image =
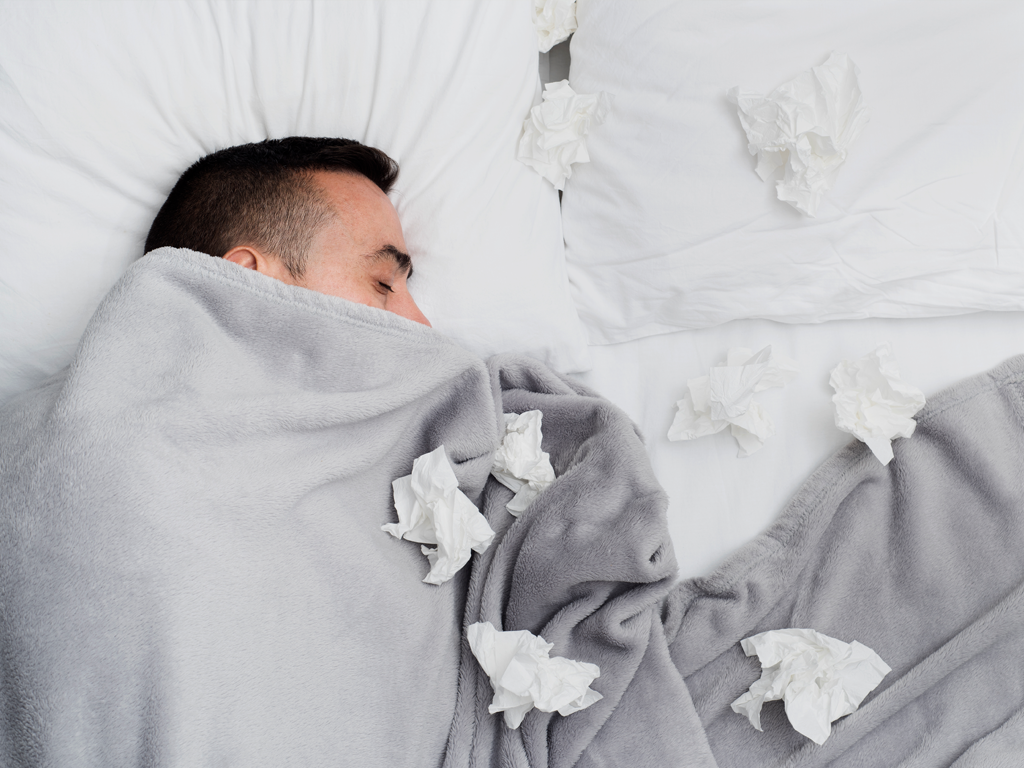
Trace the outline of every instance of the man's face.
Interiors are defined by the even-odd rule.
[[[308,252],[304,274],[298,280],[292,277],[280,259],[265,255],[248,246],[238,246],[225,254],[224,258],[287,283],[388,311],[429,326],[429,322],[416,305],[407,288],[407,281],[412,269],[398,216],[388,197],[370,179],[355,173],[317,172],[314,176],[335,212],[333,219],[316,234]]]
[[[385,193],[366,177],[354,173],[318,172],[315,177],[337,214],[315,237],[309,251],[305,273],[296,283],[309,289],[389,311],[419,323],[430,325],[408,291],[407,279],[411,273],[411,267],[398,214]]]

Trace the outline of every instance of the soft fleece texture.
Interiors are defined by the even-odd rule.
[[[0,708],[0,764],[24,766],[273,766],[294,765],[425,766],[440,763],[455,701],[464,578],[439,587],[420,583],[429,566],[418,545],[390,537],[379,526],[394,521],[390,481],[409,472],[414,458],[444,444],[465,492],[476,499],[489,471],[497,438],[497,415],[484,363],[433,330],[383,311],[285,285],[227,262],[187,251],[161,248],[136,263],[100,305],[70,366],[0,410]]]
[[[516,732],[485,713],[491,690],[471,659],[463,654],[459,703],[445,766],[736,766],[1016,766],[1021,754],[1024,690],[1024,442],[1024,356],[930,399],[912,439],[896,441],[894,462],[883,468],[862,443],[854,443],[833,457],[814,474],[773,526],[710,576],[670,585],[674,562],[664,529],[664,495],[651,474],[638,436],[626,417],[606,402],[530,363],[497,360],[491,364],[507,410],[543,409],[545,445],[559,478],[511,526],[502,508],[510,493],[494,488],[485,495],[485,511],[502,538],[472,566],[465,624],[487,619],[502,629],[529,629],[556,644],[552,653],[600,665],[601,675],[591,686],[605,695],[596,705],[565,718],[532,710]],[[833,724],[832,736],[821,748],[789,727],[780,702],[764,707],[761,734],[728,706],[760,676],[758,661],[743,656],[738,640],[766,629],[804,626],[873,647],[893,669],[857,712]]]

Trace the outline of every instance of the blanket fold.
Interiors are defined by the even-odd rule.
[[[710,575],[671,585],[671,547],[656,545],[664,529],[664,500],[643,459],[642,445],[625,416],[578,387],[531,370],[523,361],[491,361],[506,412],[540,408],[544,413],[544,449],[551,454],[558,478],[518,519],[506,525],[492,553],[474,563],[464,623],[487,619],[505,629],[527,628],[556,643],[556,653],[599,664],[603,674],[592,684],[606,699],[565,718],[530,711],[518,732],[504,729],[485,714],[490,691],[463,655],[458,716],[448,745],[447,766],[750,766],[941,766],[1010,765],[1022,741],[1020,714],[1024,699],[1024,469],[1024,356],[929,399],[913,438],[895,443],[896,460],[883,468],[859,442],[837,453],[813,475],[773,525]],[[780,701],[763,708],[761,734],[728,706],[760,676],[757,661],[744,656],[738,641],[759,631],[806,626],[846,641],[857,640],[876,650],[893,670],[856,712],[835,722],[829,740],[820,747],[790,728]],[[489,484],[483,497],[488,516],[497,516],[509,493]],[[476,720],[467,712],[475,698]]]

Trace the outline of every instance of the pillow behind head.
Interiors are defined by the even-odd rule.
[[[430,0],[273,3],[153,1],[149,2],[4,2],[0,16],[0,401],[67,364],[91,311],[131,261],[142,255],[143,242],[154,216],[180,174],[195,160],[222,147],[293,135],[347,137],[381,148],[402,167],[392,194],[416,268],[409,288],[436,328],[483,356],[510,350],[532,354],[565,371],[587,366],[585,339],[567,291],[557,193],[514,157],[523,118],[539,97],[536,39],[528,4],[512,1]]]

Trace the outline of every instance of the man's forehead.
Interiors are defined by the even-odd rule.
[[[372,181],[366,177],[354,172],[318,171],[314,177],[335,213],[350,224],[354,224],[356,220],[367,218],[382,227],[402,229],[397,212],[388,196]],[[393,243],[400,250],[399,244]]]
[[[314,179],[327,191],[333,195],[341,195],[346,197],[357,196],[367,196],[378,199],[387,199],[386,194],[369,178],[355,171],[340,169],[342,170],[318,170],[313,173]]]

